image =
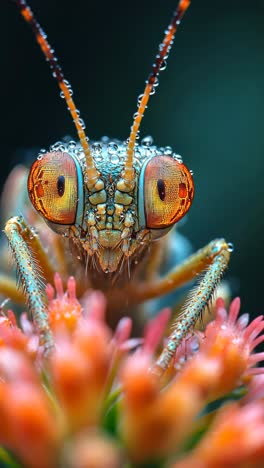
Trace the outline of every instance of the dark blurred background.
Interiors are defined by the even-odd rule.
[[[257,314],[264,311],[263,288],[264,248],[263,244],[264,156],[264,0],[234,0],[230,2],[202,0],[194,0],[177,34],[167,69],[161,76],[158,91],[152,98],[144,119],[141,131],[142,136],[151,134],[158,145],[171,145],[175,151],[182,155],[186,164],[195,172],[196,196],[187,221],[182,228],[197,249],[215,237],[222,236],[234,243],[235,247],[227,277],[231,279],[235,293],[239,293],[242,299],[243,311]],[[127,137],[136,105],[137,96],[141,93],[160,40],[176,5],[176,0],[97,1],[31,0],[31,5],[54,47],[63,66],[66,77],[73,86],[75,100],[86,123],[88,135],[95,140],[104,134],[123,139]],[[4,0],[1,4],[1,25],[0,32],[1,58],[0,62],[1,124],[0,131],[1,185],[15,163],[21,162],[21,150],[32,147],[43,148],[70,133],[75,139],[75,130],[47,65],[28,27],[22,20],[12,1]]]

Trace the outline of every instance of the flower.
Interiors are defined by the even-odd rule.
[[[199,468],[232,467],[239,467],[246,466],[252,467],[263,466],[264,452],[264,402],[259,401],[244,406],[234,403],[226,406],[221,409],[210,429],[210,430],[192,452],[192,453],[183,460],[174,464],[173,468],[188,468],[195,467]]]
[[[255,348],[264,340],[264,321],[261,315],[250,323],[247,315],[238,316],[240,303],[236,298],[227,313],[222,300],[216,301],[216,316],[203,332],[195,332],[187,337],[175,353],[174,362],[163,377],[159,378],[152,370],[160,347],[167,343],[165,336],[171,312],[166,308],[146,324],[142,338],[131,337],[132,319],[127,317],[122,318],[113,332],[108,326],[105,317],[106,302],[102,293],[93,291],[84,299],[82,306],[76,297],[75,278],[69,278],[66,292],[64,292],[61,278],[56,274],[54,281],[55,288],[47,286],[49,325],[54,337],[55,346],[49,357],[45,358],[35,327],[24,313],[17,322],[12,311],[2,312],[0,318],[0,413],[1,417],[0,438],[0,460],[21,463],[26,467],[52,468],[60,465],[75,468],[90,466],[98,468],[119,468],[129,463],[138,464],[155,462],[155,466],[187,467],[244,466],[254,467],[264,455],[264,367],[258,367],[264,356],[262,352],[255,352]]]

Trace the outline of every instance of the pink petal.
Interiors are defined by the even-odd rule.
[[[61,299],[63,297],[64,293],[62,280],[60,274],[56,272],[54,276],[54,282],[57,295],[57,297]]]
[[[69,277],[67,285],[68,296],[70,300],[76,300],[76,284],[75,280],[73,276],[72,276],[70,277]]]
[[[113,339],[117,347],[118,347],[127,340],[130,336],[132,328],[132,322],[131,318],[125,317],[119,321],[119,322],[116,328]]]
[[[145,328],[144,333],[144,350],[148,353],[153,353],[158,345],[162,338],[171,315],[171,311],[169,308],[165,308],[153,319],[148,322]]]
[[[238,297],[231,302],[229,310],[228,318],[228,322],[232,324],[236,324],[235,323],[239,314],[240,306],[240,298]]]

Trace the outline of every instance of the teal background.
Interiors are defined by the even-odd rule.
[[[171,145],[175,151],[182,155],[189,168],[193,169],[196,188],[195,200],[182,230],[197,249],[219,235],[234,243],[235,247],[227,276],[230,280],[235,293],[240,293],[243,311],[258,314],[264,311],[263,288],[263,249],[264,105],[264,1],[233,0],[229,2],[194,0],[189,9],[177,34],[166,72],[161,73],[159,90],[151,100],[141,128],[142,136],[151,134],[158,145]],[[155,1],[145,0],[104,2],[32,0],[31,4],[59,57],[66,76],[73,86],[75,99],[87,126],[87,132],[93,140],[105,134],[123,139],[127,137],[135,110],[137,97],[142,91],[160,40],[177,2],[171,0]],[[1,5],[1,24],[0,33],[1,55],[0,91],[1,101],[0,151],[1,157],[1,184],[14,164],[22,161],[23,148],[46,147],[66,134],[76,134],[56,85],[27,25],[23,23],[12,1],[5,0]]]

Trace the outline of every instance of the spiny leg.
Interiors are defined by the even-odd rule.
[[[216,239],[190,256],[180,264],[173,268],[163,277],[150,281],[145,281],[135,284],[129,285],[127,293],[132,303],[141,303],[148,300],[157,298],[161,296],[169,293],[187,283],[203,272],[206,268],[214,262],[215,257],[223,251],[227,252],[228,260],[229,260],[231,248],[224,239]]]
[[[41,274],[38,259],[33,251],[31,243],[36,237],[31,231],[22,217],[13,217],[6,223],[5,230],[17,269],[19,278],[28,303],[29,309],[32,314],[33,319],[40,335],[40,341],[44,348],[44,352],[47,356],[53,345],[53,338],[49,327],[47,311],[43,294],[43,287]]]
[[[176,269],[178,273],[177,277],[179,285],[181,284],[179,276],[181,270],[182,276],[186,281],[186,278],[191,279],[191,273],[193,277],[201,271],[202,263],[207,268],[203,277],[199,284],[192,292],[177,320],[174,325],[174,329],[168,340],[167,344],[153,367],[153,372],[161,376],[168,368],[177,348],[188,333],[194,326],[197,320],[201,315],[205,307],[209,303],[216,288],[223,274],[229,263],[231,247],[222,239],[211,242],[208,246],[199,251],[188,259]],[[172,277],[172,271],[168,276]]]

